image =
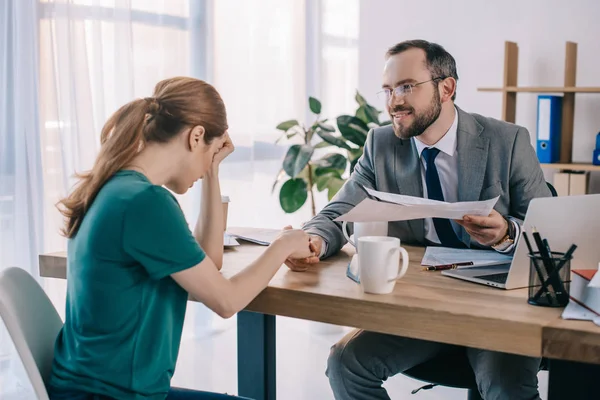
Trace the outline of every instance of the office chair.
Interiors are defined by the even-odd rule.
[[[547,185],[552,195],[552,197],[557,197],[558,195],[556,190],[552,184],[548,182],[546,182]]]
[[[420,390],[425,390],[430,389],[436,386],[444,386],[464,389],[468,390],[467,400],[482,400],[477,387],[474,373],[465,354],[458,354],[454,352],[442,354],[432,359],[403,372],[404,375],[420,381],[428,382],[428,384],[413,391],[413,394]],[[557,192],[551,183],[546,182],[549,189],[553,197],[558,197]],[[547,370],[547,360],[543,358],[539,370]]]
[[[31,275],[21,268],[12,267],[0,272],[0,316],[4,322],[10,335],[34,390],[37,398],[41,400],[48,400],[46,385],[49,380],[54,353],[54,343],[63,323],[55,308],[41,287]]]

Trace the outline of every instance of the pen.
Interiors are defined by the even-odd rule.
[[[577,247],[577,245],[573,244],[572,244],[559,263],[554,272],[553,275],[555,274],[557,275],[566,263],[568,261],[571,259],[573,254]],[[534,297],[534,300],[536,300],[541,296],[542,288],[541,290],[540,288]]]
[[[456,269],[461,266],[468,266],[473,265],[473,262],[458,262],[460,263],[446,264],[447,265],[428,266],[421,268],[425,271],[436,271],[452,269]]]
[[[532,227],[532,234],[536,243],[542,262],[545,267],[548,278],[549,284],[553,287],[555,295],[558,301],[561,297],[564,301],[564,297],[568,295],[559,277],[554,275],[555,268],[554,261],[551,254],[548,254],[548,247],[544,244],[540,234],[535,227]]]

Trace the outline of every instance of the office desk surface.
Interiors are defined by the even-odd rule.
[[[592,324],[560,320],[561,309],[530,306],[526,301],[527,293],[526,288],[507,291],[445,277],[438,272],[422,271],[419,266],[425,249],[406,246],[411,258],[409,272],[396,284],[394,292],[388,295],[363,294],[359,285],[346,277],[346,268],[354,249],[347,245],[338,255],[326,260],[304,272],[293,272],[284,266],[278,272],[269,285],[245,310],[266,314],[286,316],[347,326],[403,336],[532,356],[551,355],[569,359],[600,363],[600,328]],[[230,277],[254,260],[266,247],[256,245],[245,244],[225,252],[223,275]],[[66,253],[40,255],[40,274],[44,277],[66,278]],[[589,347],[584,351],[564,350],[571,355],[558,352],[560,347],[552,343],[570,341],[571,338],[588,337],[587,343],[595,349],[594,355],[589,355]],[[543,344],[548,345],[550,350],[543,351]]]
[[[600,328],[589,321],[576,321],[557,319],[544,328],[543,335],[543,356],[550,358],[599,364],[600,362]]]

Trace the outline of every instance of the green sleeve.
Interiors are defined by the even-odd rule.
[[[197,242],[190,230],[184,215],[175,197],[164,188],[157,186],[150,186],[134,198],[125,211],[123,233],[124,250],[128,254],[145,268],[152,279],[161,279],[172,274],[192,267],[203,261],[206,255]]]

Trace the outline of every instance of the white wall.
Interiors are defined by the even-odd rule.
[[[361,0],[359,55],[359,88],[372,102],[377,103],[375,92],[380,88],[384,54],[387,48],[400,41],[411,39],[424,39],[436,42],[445,47],[456,59],[459,78],[456,104],[465,110],[497,118],[501,115],[501,93],[478,92],[477,87],[497,87],[503,85],[504,41],[515,41],[519,47],[518,84],[522,86],[562,86],[564,77],[565,41],[578,42],[577,86],[600,86],[600,0],[514,0],[492,1],[470,0],[421,0],[417,1],[397,0]],[[600,94],[577,94],[576,99],[573,151],[573,162],[591,162],[596,135],[600,130]],[[517,99],[516,123],[528,128],[535,145],[536,113],[536,94],[519,93]],[[594,174],[590,191],[600,192],[600,173]]]

